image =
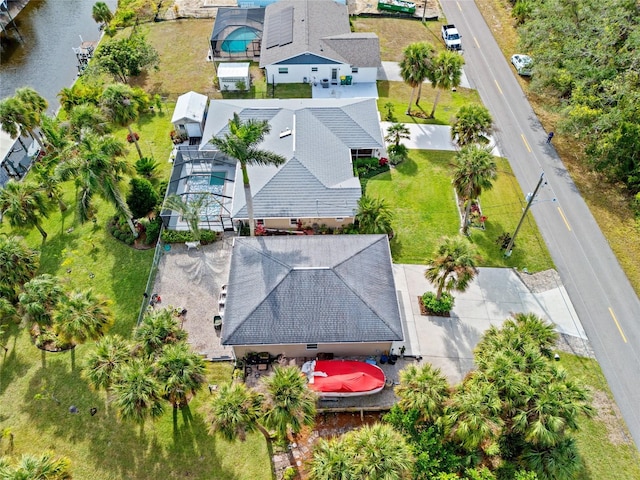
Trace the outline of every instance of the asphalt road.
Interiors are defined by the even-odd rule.
[[[514,69],[504,57],[493,37],[492,33],[472,0],[440,0],[448,23],[455,23],[462,36],[466,73],[473,87],[477,89],[485,105],[490,111],[494,121],[496,141],[502,155],[508,158],[523,191],[532,193],[543,172],[547,183],[543,185],[530,211],[533,215],[549,249],[554,262],[591,344],[637,447],[640,443],[640,302],[578,190],[552,146],[546,144],[547,134],[538,120],[516,79]]]

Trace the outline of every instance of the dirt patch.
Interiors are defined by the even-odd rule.
[[[622,421],[622,416],[616,403],[603,391],[590,389],[593,399],[592,404],[596,412],[595,419],[603,424],[606,428],[608,440],[614,445],[631,445],[632,441],[627,432],[621,427]]]

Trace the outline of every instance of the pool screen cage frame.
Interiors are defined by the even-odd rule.
[[[209,192],[187,191],[186,186],[190,178],[204,176],[208,177],[223,170],[229,172],[235,172],[236,163],[230,160],[220,152],[208,150],[202,151],[196,146],[179,146],[176,152],[171,177],[165,195],[165,200],[173,194],[177,194],[184,199],[196,195],[211,195],[211,201],[219,204],[220,208],[217,214],[200,214],[199,228],[215,231],[229,231],[234,230],[229,206],[233,197],[223,194],[216,194]],[[181,216],[179,212],[166,208],[162,208],[160,215],[165,228],[172,230],[187,230],[188,226]],[[234,183],[234,178],[225,174],[224,183]],[[225,191],[233,191],[233,185],[225,187]],[[218,170],[214,171],[217,166]]]
[[[214,60],[235,59],[256,59],[260,57],[261,44],[264,25],[264,18],[265,8],[219,8],[210,39],[211,50]],[[247,27],[256,31],[257,37],[248,44],[246,51],[238,52],[227,52],[222,49],[223,44],[230,33],[242,27]]]

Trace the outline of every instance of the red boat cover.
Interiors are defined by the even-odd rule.
[[[385,382],[385,377],[383,371],[378,367],[365,362],[353,361],[331,360],[327,361],[316,361],[315,372],[323,372],[327,374],[327,377],[314,375],[314,384],[308,384],[309,388],[319,392],[365,392],[381,388]]]

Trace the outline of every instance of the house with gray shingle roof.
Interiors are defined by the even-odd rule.
[[[325,86],[331,85],[376,82],[378,69],[381,65],[379,39],[374,33],[352,33],[349,24],[348,8],[331,0],[280,0],[265,8],[264,30],[260,56],[260,67],[265,68],[266,79],[271,83],[297,83],[308,82],[321,83]]]
[[[403,330],[393,274],[389,244],[387,235],[317,235],[311,236],[240,237],[234,239],[221,337],[223,345],[232,346],[236,357],[240,358],[250,351],[269,352],[273,355],[284,354],[289,357],[314,357],[320,353],[332,353],[336,355],[370,355],[390,349],[392,341],[403,341]]]
[[[296,229],[299,221],[302,225],[325,224],[331,228],[352,223],[362,192],[360,182],[354,171],[352,159],[359,156],[376,157],[384,156],[384,143],[375,99],[318,99],[210,100],[209,113],[200,149],[204,152],[212,152],[218,162],[235,163],[235,159],[225,159],[208,140],[214,136],[222,136],[228,132],[228,122],[236,112],[242,120],[253,119],[268,120],[271,129],[258,148],[278,153],[288,160],[281,167],[249,165],[248,170],[253,200],[254,217],[257,223],[269,228],[284,229]],[[248,219],[241,171],[238,165],[233,175],[226,175],[222,191],[230,216],[235,221]]]

